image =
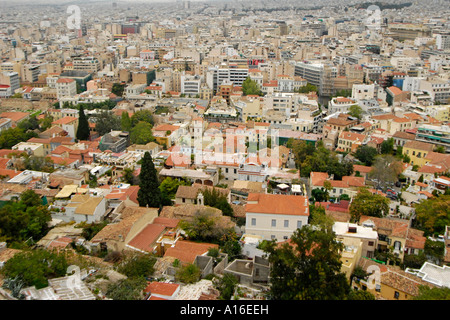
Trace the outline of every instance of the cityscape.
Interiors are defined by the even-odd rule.
[[[123,300],[187,302],[173,312],[180,316],[247,315],[273,315],[271,301],[314,300],[450,300],[450,0],[408,1],[318,0],[314,1],[232,0],[110,0],[94,1],[18,0],[0,2],[0,298],[1,302],[20,300]],[[227,306],[187,304],[193,301],[228,301]]]

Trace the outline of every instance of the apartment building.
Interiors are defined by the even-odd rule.
[[[63,78],[61,78],[56,81],[56,87],[57,97],[59,101],[63,98],[69,98],[74,97],[77,93],[77,85],[75,80],[71,79]]]

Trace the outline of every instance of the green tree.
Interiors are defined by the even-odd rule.
[[[327,201],[328,195],[328,191],[323,188],[316,188],[311,191],[311,195],[315,202],[323,202]]]
[[[120,130],[121,128],[121,118],[117,116],[115,116],[112,112],[108,111],[101,111],[95,118],[95,129],[97,133],[101,136],[102,136],[112,131]]]
[[[114,83],[112,87],[112,88],[111,92],[116,95],[122,97],[125,89],[125,84],[119,83]]]
[[[270,294],[274,300],[342,300],[346,298],[350,291],[350,286],[346,277],[341,271],[342,262],[340,253],[343,248],[343,244],[336,240],[335,234],[324,229],[316,228],[306,225],[294,232],[289,242],[285,242],[278,246],[275,240],[265,243],[263,250],[267,252],[271,266],[270,274],[271,280]]]
[[[179,269],[177,271],[175,276],[177,280],[185,284],[191,284],[196,282],[200,280],[201,272],[201,271],[196,265],[192,264],[188,264],[188,265],[183,266]]]
[[[131,129],[130,136],[131,142],[135,144],[146,144],[150,142],[155,141],[155,139],[152,133],[152,125],[146,122],[142,121],[140,121]]]
[[[18,126],[14,128],[10,128],[5,130],[0,133],[0,148],[5,149],[11,149],[12,147],[20,142],[23,142],[28,140],[33,137],[37,137],[37,133],[33,131],[26,131]]]
[[[214,209],[208,208],[198,208],[194,214],[192,221],[181,221],[181,227],[186,233],[190,239],[196,241],[217,243],[230,231],[221,227],[218,223],[219,218],[215,213]]]
[[[243,93],[245,96],[250,95],[262,95],[262,93],[257,82],[253,80],[249,77],[247,77],[242,84],[242,89]]]
[[[220,191],[220,190],[213,187],[211,190],[207,188],[202,189],[201,191],[204,197],[204,204],[218,209],[221,210],[224,215],[229,216],[233,216],[233,210],[231,206],[228,202],[226,195]]]
[[[326,211],[324,210],[326,209],[321,206],[311,205],[309,207],[310,209],[309,224],[315,226],[317,226],[330,232],[331,232],[332,228],[334,224],[334,220],[330,217],[326,215]]]
[[[170,177],[166,177],[161,183],[159,187],[161,192],[161,194],[163,201],[163,205],[172,205],[172,201],[170,200],[174,199],[176,194],[179,187],[180,186],[186,186],[190,185],[190,183],[183,179],[173,179]]]
[[[432,260],[439,264],[443,259],[445,254],[445,242],[435,241],[428,239],[425,241],[424,252],[425,256],[429,257]]]
[[[103,221],[103,222],[96,223],[92,223],[84,226],[83,229],[82,234],[81,234],[85,239],[89,241],[99,232],[108,224],[107,221]]]
[[[26,120],[24,120],[19,123],[18,122],[18,127],[24,130],[25,132],[29,130],[35,130],[39,128],[39,122],[36,117],[37,116],[32,115]]]
[[[137,178],[134,174],[133,175],[134,171],[132,168],[128,167],[123,170],[123,174],[122,177],[124,181],[125,182],[131,185],[135,185],[136,183]]]
[[[44,131],[52,127],[53,117],[51,116],[45,116],[44,118],[39,121],[40,129],[42,131]]]
[[[130,278],[135,278],[144,277],[142,278],[150,277],[154,272],[154,266],[156,262],[156,258],[151,255],[143,254],[135,254],[130,256],[124,261],[120,264],[118,268],[118,272],[123,274]]]
[[[341,180],[343,176],[350,176],[353,172],[353,164],[349,161],[342,161],[338,158],[336,153],[329,150],[324,147],[322,141],[320,141],[317,146],[311,154],[303,155],[299,155],[296,149],[294,155],[299,157],[296,161],[297,163],[304,159],[299,165],[301,175],[308,178],[311,172],[326,172],[331,175],[332,173],[335,180]],[[306,152],[310,153],[311,151],[308,147]]]
[[[222,251],[228,255],[229,262],[242,257],[242,247],[234,232],[231,232],[223,236],[222,243],[220,246]]]
[[[315,86],[309,83],[306,83],[308,84],[304,86],[299,88],[296,92],[301,93],[307,93],[313,92],[317,93],[318,92],[318,88]]]
[[[365,145],[363,146],[359,146],[356,151],[354,155],[358,160],[362,162],[367,166],[372,166],[373,162],[374,162],[375,158],[378,154],[377,150],[375,148]]]
[[[234,293],[235,289],[238,284],[239,283],[237,279],[234,275],[227,273],[221,278],[220,279],[217,288],[219,290],[220,294],[219,299],[222,300],[230,300],[232,297]]]
[[[351,290],[349,295],[348,296],[348,300],[376,300],[374,295],[368,291],[364,290]]]
[[[149,152],[146,152],[143,158],[139,180],[140,181],[138,195],[137,199],[140,206],[145,207],[146,206],[156,208],[160,208],[161,204],[161,192],[159,188],[159,182],[156,169],[153,162],[152,158]]]
[[[49,230],[48,224],[51,220],[51,215],[47,208],[42,203],[40,199],[33,190],[28,190],[23,193],[18,201],[10,201],[0,209],[0,237],[1,241],[14,242],[20,242],[28,240],[30,237],[35,241],[37,241],[43,237]]]
[[[382,217],[389,212],[389,199],[381,195],[375,194],[370,193],[367,188],[360,188],[358,194],[354,197],[352,202],[350,206],[350,211],[351,217],[353,222],[359,222],[362,215],[377,217]]]
[[[68,265],[65,255],[62,253],[53,252],[42,249],[19,252],[6,262],[0,272],[4,277],[13,279],[17,277],[21,278],[25,284],[25,286],[36,286],[37,290],[48,286],[48,279],[65,276],[68,266]]]
[[[381,153],[384,154],[393,154],[394,150],[394,139],[392,138],[388,138],[388,139],[383,141],[381,145]]]
[[[349,109],[349,114],[350,116],[358,118],[360,120],[361,120],[363,111],[361,107],[358,105],[351,105]]]
[[[143,291],[146,287],[147,283],[146,279],[142,277],[132,278],[123,279],[109,285],[108,286],[106,294],[107,297],[113,300],[141,300],[144,298]]]
[[[380,155],[376,157],[372,167],[373,167],[372,171],[369,173],[369,177],[377,180],[377,186],[385,186],[390,183],[395,183],[398,179],[399,174],[403,171],[402,165],[401,161],[398,161],[393,155],[388,154],[386,155]]]
[[[406,254],[404,255],[403,264],[403,268],[405,269],[407,268],[420,269],[427,260],[425,255],[426,254],[422,253],[418,255],[414,254]]]
[[[433,288],[427,287],[429,286],[420,285],[419,288],[419,295],[413,298],[415,300],[450,300],[450,288],[445,287],[439,288],[437,287]]]
[[[149,110],[140,110],[133,114],[133,115],[131,118],[132,127],[136,126],[140,121],[146,122],[152,125],[153,127],[154,123],[154,120],[152,112]]]
[[[76,138],[79,140],[88,140],[90,136],[90,132],[89,125],[86,115],[85,115],[83,107],[81,106],[79,110],[79,115],[78,126],[76,134]]]
[[[121,121],[121,125],[122,131],[130,132],[132,128],[132,124],[131,119],[128,112],[127,111],[123,111],[125,112],[122,112]]]
[[[440,195],[442,196],[432,198],[421,202],[415,206],[416,217],[415,222],[415,227],[419,228],[425,232],[425,235],[444,234],[446,226],[450,225],[450,195]]]

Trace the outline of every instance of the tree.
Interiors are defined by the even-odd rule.
[[[444,234],[446,225],[450,225],[450,195],[441,195],[441,196],[428,199],[417,204],[415,208],[416,216],[415,223],[415,227],[419,228],[425,232],[425,235]]]
[[[232,297],[234,293],[236,285],[239,283],[236,277],[233,275],[229,273],[225,273],[222,278],[220,278],[217,288],[219,290],[220,294],[219,299],[222,300],[230,300]]]
[[[116,95],[121,97],[122,96],[125,89],[125,84],[119,83],[114,83],[112,87],[112,88],[111,92]]]
[[[444,146],[436,146],[434,150],[434,152],[441,153],[446,153],[446,150]]]
[[[419,255],[413,254],[406,254],[404,255],[403,264],[403,268],[405,269],[407,268],[420,269],[427,260],[425,255],[422,251]]]
[[[39,249],[37,250],[19,252],[6,262],[0,272],[4,277],[13,279],[17,277],[23,280],[25,286],[36,286],[37,290],[48,286],[48,279],[59,277],[66,275],[68,264],[64,254],[45,250],[43,249]]]
[[[377,149],[366,145],[364,145],[358,147],[354,155],[358,160],[362,162],[367,166],[372,166],[376,156],[378,155]]]
[[[294,154],[296,157],[296,162],[300,170],[301,175],[308,178],[311,172],[326,172],[334,175],[335,180],[340,180],[344,176],[350,176],[353,172],[353,164],[349,161],[340,161],[336,153],[325,148],[322,141],[320,141],[315,148],[307,147],[301,143],[298,147],[294,146]]]
[[[150,142],[155,141],[155,139],[152,133],[152,125],[146,122],[142,121],[140,121],[131,129],[130,138],[132,143],[135,144],[146,144]]]
[[[146,287],[147,283],[146,279],[142,277],[136,278],[131,278],[119,280],[118,282],[110,284],[107,289],[106,296],[113,300],[142,300],[144,296],[143,295],[143,291]]]
[[[311,195],[315,202],[322,202],[327,201],[328,196],[328,192],[323,188],[316,188],[311,191]]]
[[[121,273],[125,275],[129,278],[137,278],[141,277],[143,278],[150,277],[154,272],[154,266],[156,262],[156,258],[154,256],[145,254],[138,253],[133,255],[129,257],[123,262],[119,266],[117,270]]]
[[[20,142],[26,141],[33,137],[37,137],[37,133],[33,131],[26,131],[18,126],[14,128],[10,128],[5,130],[0,133],[0,148],[5,149],[11,149],[12,147]]]
[[[361,120],[363,111],[361,107],[358,105],[351,105],[349,109],[349,114],[350,116],[358,118],[360,120]]]
[[[388,138],[388,139],[383,141],[381,145],[381,153],[384,154],[393,154],[394,150],[394,139],[392,138]]]
[[[81,106],[79,110],[79,115],[78,126],[76,134],[76,138],[79,140],[88,140],[90,136],[90,132],[89,125],[86,115],[85,115],[83,107]]]
[[[335,234],[324,229],[320,228],[316,228],[306,225],[294,232],[289,242],[285,242],[278,246],[275,240],[265,242],[263,249],[268,255],[271,266],[270,274],[271,280],[270,294],[274,300],[341,300],[345,299],[350,291],[350,286],[344,273],[341,272],[341,266],[340,253],[343,248],[343,244],[336,240]]]
[[[222,251],[228,255],[228,258],[229,262],[239,258],[241,258],[242,248],[242,247],[235,233],[233,232],[229,232],[231,233],[226,234],[222,237],[221,242],[222,242],[220,246]]]
[[[428,239],[425,241],[424,252],[425,256],[429,258],[430,260],[434,261],[438,264],[443,260],[445,253],[445,242],[435,241]]]
[[[53,117],[51,116],[45,116],[44,118],[39,121],[40,126],[40,130],[43,131],[44,131],[52,127]]]
[[[140,182],[139,187],[138,195],[137,199],[140,206],[145,207],[146,206],[156,208],[160,208],[161,204],[161,192],[159,188],[159,183],[156,169],[153,162],[152,158],[149,152],[145,152],[142,163],[141,170],[139,177]]]
[[[450,288],[444,287],[441,288],[437,287],[431,288],[427,286],[423,285],[419,285],[419,295],[413,298],[415,300],[450,300]]]
[[[399,175],[403,170],[401,161],[398,161],[394,156],[390,155],[381,155],[376,157],[374,162],[372,171],[369,173],[369,177],[376,179],[378,186],[384,186],[390,183],[395,183],[398,179]]]
[[[318,88],[315,86],[309,83],[306,83],[308,84],[304,86],[299,88],[296,92],[301,93],[308,93],[313,92],[317,93],[318,92]]]
[[[0,209],[0,238],[2,241],[15,242],[22,242],[27,240],[31,237],[35,241],[37,241],[43,237],[49,230],[48,224],[51,220],[51,215],[47,208],[42,205],[42,201],[38,195],[32,190],[24,191],[18,201],[10,201]]]
[[[376,300],[374,295],[368,291],[364,290],[351,290],[349,295],[348,296],[348,300]]]
[[[199,281],[201,275],[201,271],[196,265],[192,264],[187,264],[189,265],[183,266],[177,270],[176,275],[176,279],[181,282],[185,284],[191,284],[196,282]]]
[[[152,125],[153,127],[154,123],[154,120],[152,112],[149,110],[140,110],[133,114],[133,115],[131,118],[132,127],[136,126],[140,121],[146,122]]]
[[[362,215],[377,217],[382,217],[389,212],[389,199],[381,195],[375,194],[370,193],[367,188],[360,188],[358,194],[354,197],[352,202],[350,206],[350,211],[351,217],[353,222],[359,222]]]
[[[113,130],[120,130],[121,128],[121,118],[115,116],[112,112],[108,111],[101,111],[99,115],[96,116],[95,121],[95,128],[97,133],[101,136],[105,135]]]
[[[242,89],[243,93],[245,96],[250,95],[262,95],[262,93],[257,82],[253,80],[249,77],[247,77],[242,84]]]
[[[330,232],[331,232],[334,222],[333,218],[330,217],[326,215],[326,213],[325,208],[321,206],[311,205],[309,207],[310,209],[309,224],[315,226],[317,226]]]
[[[92,223],[84,226],[83,229],[83,230],[81,235],[88,241],[89,241],[99,232],[108,224],[107,221],[103,221],[99,223]]]
[[[220,191],[220,190],[213,187],[211,190],[207,188],[202,189],[201,192],[203,194],[204,198],[204,205],[213,207],[218,209],[221,210],[224,215],[229,216],[233,216],[233,210],[231,206],[228,202],[228,200],[225,194]]]
[[[125,112],[122,112],[121,121],[121,125],[122,131],[130,132],[132,128],[132,124],[131,119],[128,112],[127,111],[123,111]]]
[[[123,181],[131,185],[135,185],[136,183],[137,177],[133,174],[134,170],[132,168],[128,167],[123,170],[123,176],[122,174]]]
[[[173,179],[170,177],[166,177],[161,183],[159,187],[163,201],[163,205],[172,205],[172,201],[171,200],[175,198],[176,193],[180,185],[186,186],[190,185],[190,183],[182,179]]]
[[[220,226],[217,222],[219,218],[214,211],[216,209],[206,208],[202,209],[200,208],[194,213],[192,221],[181,221],[181,227],[186,233],[189,239],[196,241],[218,243],[229,231]]]

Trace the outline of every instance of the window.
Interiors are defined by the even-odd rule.
[[[272,240],[275,239],[275,235],[271,235],[271,238]]]
[[[298,229],[302,228],[302,221],[297,221],[297,228],[300,228]]]
[[[287,228],[289,227],[289,220],[284,220],[284,227]]]
[[[369,241],[368,244],[368,246],[373,246],[374,244],[374,242],[373,241]]]
[[[255,226],[256,224],[256,218],[252,218],[251,223],[252,226]]]
[[[399,297],[399,292],[395,291],[394,296],[395,299],[398,299]]]
[[[276,227],[276,220],[274,219],[272,219],[271,224],[272,227]]]
[[[288,236],[284,236],[283,238],[284,240],[288,240]]]

